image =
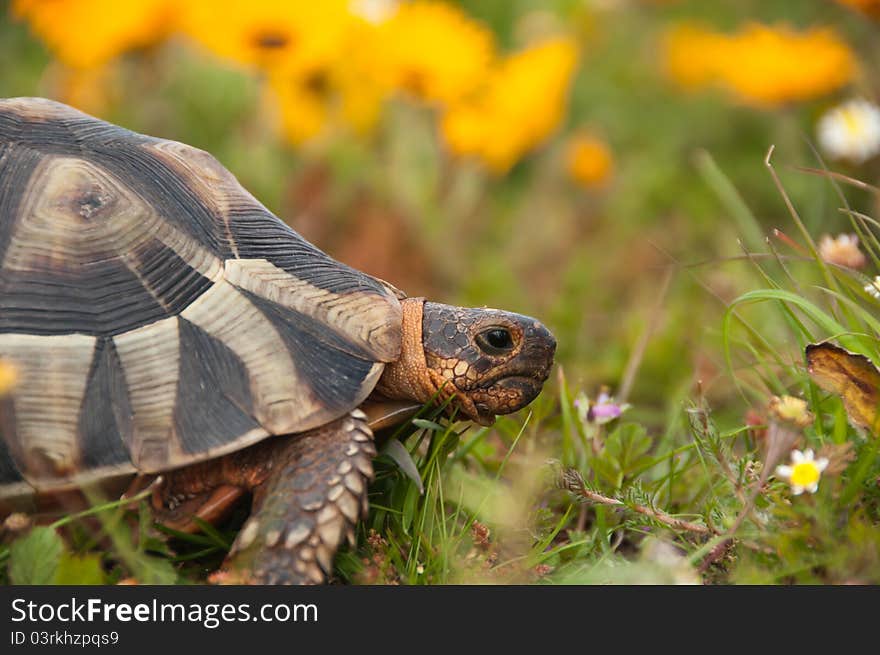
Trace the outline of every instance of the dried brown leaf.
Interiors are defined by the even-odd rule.
[[[847,415],[851,423],[876,435],[880,429],[880,370],[864,355],[853,353],[831,343],[808,344],[806,351],[809,375],[819,387],[842,398]]]

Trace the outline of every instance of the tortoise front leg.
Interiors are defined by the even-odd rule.
[[[372,434],[363,412],[355,409],[351,414],[331,423],[300,435],[279,439],[272,458],[272,470],[265,482],[255,488],[252,512],[235,541],[224,565],[229,580],[261,584],[303,584],[323,582],[331,572],[334,554],[345,537],[353,544],[355,524],[367,511],[367,486],[373,475],[372,460],[376,453]]]

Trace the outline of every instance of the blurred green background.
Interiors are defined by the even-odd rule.
[[[772,229],[802,240],[764,162],[769,146],[783,185],[813,237],[851,230],[836,190],[825,178],[800,169],[826,167],[874,185],[880,176],[880,126],[833,118],[848,137],[836,150],[819,139],[816,126],[829,111],[856,97],[875,104],[880,90],[880,2],[871,0],[469,0],[458,2],[208,0],[18,0],[0,3],[0,96],[49,96],[132,130],[188,143],[213,153],[267,207],[329,254],[413,294],[448,303],[492,306],[537,316],[557,334],[559,363],[571,391],[584,390],[592,397],[605,385],[633,404],[632,416],[650,431],[668,429],[684,399],[701,390],[717,412],[741,426],[749,405],[729,375],[721,342],[721,319],[729,302],[763,282],[744,252],[794,251]],[[777,317],[754,313],[752,326],[796,361],[800,354]],[[847,185],[846,198],[854,211],[877,215],[877,195]],[[542,413],[560,393],[554,378]],[[846,152],[855,141],[865,152]]]

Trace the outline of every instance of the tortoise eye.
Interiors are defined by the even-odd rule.
[[[492,355],[502,355],[513,349],[514,345],[511,333],[507,329],[495,327],[487,330],[477,335],[476,340],[478,346],[486,353]]]

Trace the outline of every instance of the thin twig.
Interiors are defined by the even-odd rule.
[[[807,167],[795,166],[794,168],[799,171],[808,173],[841,181],[857,188],[875,193],[880,193],[880,187],[875,186],[849,176],[832,171]]]
[[[562,487],[582,499],[601,504],[612,506],[625,507],[674,529],[683,530],[700,534],[716,534],[714,531],[705,526],[678,519],[662,511],[638,504],[629,505],[617,499],[602,495],[588,489],[581,475],[576,469],[567,468],[562,471],[561,480]]]

